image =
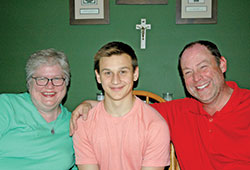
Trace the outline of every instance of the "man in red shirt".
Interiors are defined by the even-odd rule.
[[[182,170],[236,170],[234,169],[246,170],[250,170],[250,94],[250,90],[239,88],[235,82],[230,82],[226,81],[224,75],[227,69],[227,61],[220,53],[216,45],[208,41],[196,41],[185,46],[179,56],[179,69],[181,77],[185,85],[187,91],[190,96],[183,99],[179,99],[168,102],[153,104],[152,107],[159,111],[166,120],[170,129],[171,139],[175,147],[178,161]],[[73,113],[72,121],[77,118],[82,110],[92,106],[95,102],[84,101]]]

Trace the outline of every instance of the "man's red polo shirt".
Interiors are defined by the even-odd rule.
[[[230,87],[234,89],[232,96],[222,110],[218,111],[212,116],[211,116],[203,110],[201,103],[194,99],[189,98],[174,100],[169,102],[152,104],[152,106],[161,113],[168,123],[170,130],[171,139],[174,144],[180,166],[182,170],[236,170],[234,169],[243,170],[250,170],[250,90],[239,88],[235,82],[226,82]]]

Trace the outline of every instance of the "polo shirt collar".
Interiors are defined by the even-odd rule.
[[[224,113],[231,112],[239,103],[240,102],[239,97],[240,93],[239,92],[240,90],[238,86],[235,82],[230,81],[226,81],[227,85],[233,89],[233,92],[229,100],[226,104],[221,110],[216,112],[214,115],[218,115],[220,113]],[[195,109],[191,104],[192,108],[190,106],[190,111],[191,113],[203,115],[211,117],[203,108],[202,103],[196,100],[197,99],[193,99],[191,100],[195,100],[197,104],[197,106]]]

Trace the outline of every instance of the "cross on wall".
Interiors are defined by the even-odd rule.
[[[141,49],[145,49],[146,47],[146,30],[149,29],[150,31],[151,27],[151,24],[146,24],[146,19],[141,19],[141,24],[136,24],[136,28],[137,30],[140,29],[141,31],[141,39],[140,37],[141,43]]]

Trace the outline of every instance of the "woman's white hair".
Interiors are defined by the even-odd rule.
[[[29,84],[32,78],[32,75],[35,73],[36,69],[42,65],[48,65],[52,66],[58,64],[60,65],[63,71],[66,85],[67,87],[70,81],[70,68],[68,60],[66,55],[62,52],[52,48],[49,49],[46,49],[38,51],[32,54],[29,58],[26,64],[26,69],[25,67],[26,73],[26,77],[27,87],[29,90]]]

